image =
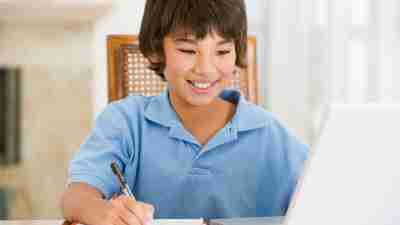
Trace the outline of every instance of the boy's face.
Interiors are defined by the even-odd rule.
[[[236,55],[234,42],[226,40],[215,33],[210,33],[203,39],[199,40],[191,35],[186,36],[178,34],[169,35],[164,38],[164,47],[166,67],[164,73],[169,85],[170,94],[174,100],[184,104],[196,106],[203,106],[211,103],[216,100],[220,93],[229,83],[236,68],[235,65]]]

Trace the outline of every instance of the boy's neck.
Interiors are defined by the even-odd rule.
[[[171,103],[183,125],[201,144],[204,144],[221,129],[231,120],[235,112],[236,106],[232,103],[226,101],[220,98],[214,99],[210,104],[203,106],[196,106],[188,104],[182,100],[178,99],[179,97],[170,94],[170,99]]]
[[[202,106],[198,106],[192,105],[178,99],[180,97],[178,97],[174,95],[170,95],[170,100],[173,107],[178,115],[182,121],[187,121],[198,120],[202,118],[206,118],[210,116],[215,116],[222,113],[221,111],[225,111],[226,107],[229,103],[220,98],[217,98],[213,100],[210,104]]]

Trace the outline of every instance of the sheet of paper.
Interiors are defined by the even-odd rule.
[[[203,225],[203,219],[155,219],[150,225]]]
[[[219,219],[211,219],[210,225],[281,225],[283,220],[283,217],[249,217],[245,218],[241,218]],[[200,219],[156,219],[150,224],[148,225],[205,225],[202,218],[198,218]],[[75,225],[83,225],[81,224],[72,224]]]
[[[204,225],[203,220],[203,219],[199,218],[201,219],[157,219],[153,220],[153,222],[147,225]],[[74,223],[70,225],[83,225],[85,224]]]
[[[212,219],[210,225],[281,225],[283,220],[283,217],[245,217],[241,218],[237,218],[221,219]]]

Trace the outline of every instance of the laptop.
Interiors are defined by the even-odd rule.
[[[358,225],[400,225],[400,105],[367,104],[361,105],[336,104],[331,106],[329,116],[315,149],[311,152],[310,157],[305,166],[304,173],[298,185],[287,214],[282,223],[286,225],[337,225],[341,224]]]

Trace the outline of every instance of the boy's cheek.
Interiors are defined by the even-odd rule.
[[[194,67],[195,63],[190,60],[189,60],[186,58],[180,57],[176,57],[174,63],[173,63],[170,64],[171,69],[172,69],[176,71],[184,72],[189,71]]]
[[[192,68],[191,64],[181,61],[183,62],[178,63],[168,64],[166,68],[168,72],[175,74],[185,74],[189,72]]]
[[[227,79],[229,80],[233,79],[234,75],[234,74],[237,69],[233,64],[233,66],[231,65],[225,65],[227,66],[220,67],[219,71],[220,71],[221,74],[223,79]]]

